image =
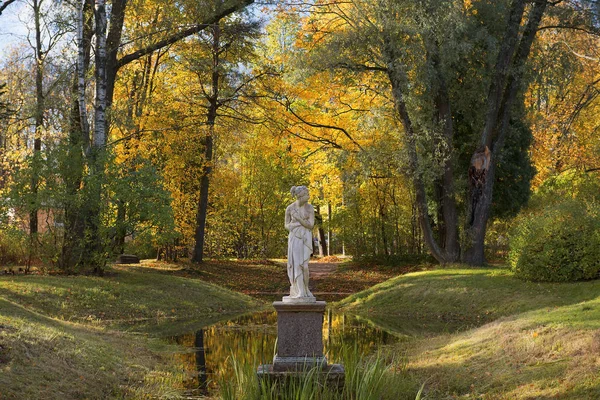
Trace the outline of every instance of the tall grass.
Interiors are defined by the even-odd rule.
[[[218,383],[219,393],[219,398],[226,400],[379,400],[420,399],[423,387],[409,377],[404,368],[406,363],[391,359],[381,352],[366,358],[361,356],[355,347],[344,351],[342,362],[345,368],[345,379],[344,386],[339,388],[333,383],[328,383],[327,376],[318,368],[309,369],[303,376],[291,376],[287,379],[281,380],[264,378],[259,380],[256,373],[257,365],[240,363],[233,355],[228,358],[233,374],[228,378],[221,378]]]

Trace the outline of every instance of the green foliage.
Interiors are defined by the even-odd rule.
[[[516,275],[524,279],[536,281],[564,282],[600,278],[600,220],[597,204],[588,204],[578,199],[568,199],[553,205],[547,206],[539,212],[530,214],[522,218],[515,228],[510,241],[509,262]]]
[[[128,250],[141,257],[146,258],[154,257],[158,248],[174,244],[179,235],[176,233],[171,204],[172,198],[163,185],[163,178],[160,170],[148,159],[138,155],[129,158],[122,164],[111,163],[107,175],[109,204],[110,208],[106,216],[107,235],[112,239],[110,253],[119,253],[123,251],[119,246],[119,240],[124,241],[126,237],[132,239],[125,244]]]
[[[571,171],[549,179],[541,186],[531,200],[529,208],[517,220],[510,239],[509,261],[516,275],[525,279],[541,281],[571,281],[600,278],[600,183],[596,176],[588,174]]]
[[[244,258],[280,257],[286,254],[287,246],[283,224],[286,206],[292,201],[289,191],[291,187],[304,181],[302,173],[294,168],[289,156],[281,149],[273,149],[271,154],[258,152],[254,145],[248,145],[237,160],[233,159],[230,165],[233,168],[215,168],[213,180],[219,184],[212,187],[211,195],[213,208],[207,219],[206,251],[208,255]]]
[[[525,114],[514,112],[516,116],[512,120],[503,150],[497,165],[494,190],[494,198],[492,206],[492,217],[502,219],[514,217],[529,200],[531,192],[531,182],[536,172],[531,160],[529,151],[533,138],[531,130],[525,122]]]
[[[62,249],[64,228],[64,185],[60,171],[55,168],[56,161],[64,157],[61,146],[47,146],[46,153],[43,157],[36,155],[29,155],[18,166],[13,169],[7,191],[5,206],[11,210],[12,215],[9,227],[5,232],[20,243],[20,247],[26,249],[20,259],[27,264],[41,262],[46,267],[51,268],[56,266]],[[29,215],[34,209],[38,214],[38,233],[32,236],[28,234]],[[33,192],[30,185],[37,175],[37,191]]]
[[[0,265],[24,265],[27,261],[27,255],[28,241],[27,234],[23,231],[11,225],[0,222]]]
[[[364,159],[355,160],[349,155],[340,158],[338,162],[342,172],[343,188],[343,204],[333,210],[331,227],[335,232],[336,244],[344,243],[346,252],[356,257],[372,257],[383,260],[388,258],[401,257],[407,254],[417,254],[420,250],[420,235],[416,227],[417,221],[413,218],[413,205],[414,201],[409,184],[404,177],[393,173],[401,168],[402,161],[396,160],[395,153],[399,146],[391,137],[385,146],[375,146],[368,149],[369,153]],[[336,249],[334,245],[333,250],[341,252],[340,246]],[[360,163],[357,168],[356,162]]]

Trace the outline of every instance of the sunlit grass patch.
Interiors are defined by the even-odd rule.
[[[123,267],[108,272],[107,277],[81,276],[52,276],[36,275],[0,277],[0,295],[31,309],[63,320],[76,321],[109,326],[133,322],[169,320],[194,317],[198,319],[225,314],[238,314],[261,306],[258,301],[242,294],[233,292],[201,281],[154,273],[142,273]]]
[[[344,299],[339,305],[344,310],[365,315],[378,324],[403,333],[429,335],[443,333],[451,333],[484,325],[499,318],[521,312],[566,306],[593,299],[600,295],[600,281],[563,284],[542,284],[522,281],[513,277],[509,269],[499,268],[480,268],[476,269],[454,268],[412,273],[395,278]],[[564,318],[569,318],[569,314],[565,313]]]
[[[507,269],[478,269],[452,268],[410,274],[393,279],[350,297],[340,303],[344,310],[356,312],[394,331],[409,335],[397,347],[397,352],[408,352],[407,370],[416,380],[425,382],[426,399],[535,399],[539,398],[584,399],[600,399],[600,281],[560,284],[544,284],[525,282],[515,279]]]
[[[593,389],[600,394],[600,337],[595,330],[577,330],[534,324],[526,318],[507,318],[465,333],[434,339],[413,342],[408,368],[418,377],[429,378],[427,390],[430,397],[444,399],[453,396],[465,396],[472,399],[484,395],[493,399],[519,399],[551,397],[577,399],[598,399],[591,395]],[[584,395],[587,386],[591,389],[589,395]],[[580,397],[571,394],[572,390],[578,392]]]
[[[227,315],[234,315],[263,307],[263,303],[244,295],[198,280],[146,271],[123,266],[107,271],[106,277],[28,275],[0,276],[0,386],[0,398],[98,398],[175,398],[181,395],[184,370],[174,366],[173,356],[174,347],[166,346],[164,341],[154,340],[138,335],[131,335],[111,329],[131,330],[146,332],[174,332],[181,328],[180,320],[198,327],[213,323]],[[169,354],[162,354],[166,348]]]

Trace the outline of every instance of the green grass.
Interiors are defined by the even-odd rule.
[[[201,281],[120,267],[108,271],[107,277],[22,275],[0,277],[0,399],[36,399],[177,398],[181,393],[182,371],[180,366],[175,366],[172,354],[176,349],[148,336],[123,332],[129,330],[144,332],[171,331],[192,320],[200,327],[225,317],[263,307],[257,300]]]
[[[434,400],[455,399],[600,399],[600,281],[565,284],[523,283],[504,268],[469,268],[457,267],[417,272],[396,277],[349,297],[337,304],[343,310],[354,313],[403,336],[403,340],[375,358],[355,360],[344,356],[347,372],[347,398],[376,398],[413,399],[424,383],[422,398]],[[171,348],[145,336],[123,331],[174,333],[215,322],[225,314],[232,315],[264,307],[264,302],[200,281],[206,277],[223,282],[217,263],[205,269],[192,270],[176,265],[125,266],[109,270],[106,277],[17,275],[0,277],[0,399],[9,398],[173,398],[179,395],[183,371],[174,366]],[[272,389],[255,385],[253,365],[235,366],[236,377],[223,385],[223,395],[233,397]],[[317,392],[319,380],[313,380],[316,386],[301,382],[296,385],[300,398],[338,398],[335,392]],[[229,264],[223,273],[235,288],[246,288],[245,272],[232,276],[242,263]],[[274,265],[257,263],[252,268],[265,276],[276,272]],[[272,290],[267,282],[263,290]]]
[[[108,271],[106,277],[79,276],[14,275],[0,278],[0,296],[22,305],[26,308],[58,319],[113,327],[136,324],[136,330],[145,325],[155,325],[160,322],[169,324],[178,319],[194,319],[211,321],[225,314],[239,314],[259,307],[263,304],[245,295],[233,292],[211,284],[196,280],[125,267],[119,267]]]
[[[104,331],[84,325],[59,321],[25,309],[21,306],[0,298],[0,399],[70,399],[151,398],[171,395],[178,392],[179,372],[169,366],[165,344],[144,337],[128,335],[113,331]]]
[[[335,378],[328,377],[327,373],[315,368],[309,369],[303,374],[292,375],[285,378],[272,379],[265,377],[259,380],[256,376],[256,364],[240,362],[233,357],[229,358],[233,371],[233,376],[219,382],[219,398],[225,400],[285,400],[289,399],[302,400],[412,400],[419,399],[419,386],[406,372],[402,367],[392,362],[390,353],[382,352],[366,357],[360,353],[356,347],[346,347],[342,355],[342,360],[345,370],[345,378],[343,384],[338,386]]]
[[[339,305],[344,310],[357,313],[406,337],[395,349],[400,354],[407,354],[408,360],[407,369],[416,381],[425,382],[425,398],[436,399],[466,398],[471,399],[600,399],[600,281],[560,284],[545,284],[524,282],[514,278],[508,270],[499,268],[471,269],[453,268],[415,273],[395,278],[343,300]]]

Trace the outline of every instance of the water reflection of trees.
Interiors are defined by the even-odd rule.
[[[227,358],[234,357],[238,362],[255,366],[272,363],[277,333],[277,316],[275,312],[262,312],[236,318],[232,320],[215,324],[197,331],[174,337],[172,341],[195,350],[193,351],[176,355],[176,359],[188,373],[188,379],[184,384],[187,388],[198,389],[202,393],[213,390],[219,380],[232,377],[233,372]],[[342,357],[344,348],[356,349],[359,355],[363,356],[374,352],[378,346],[395,342],[395,337],[371,324],[354,316],[341,314],[329,310],[325,314],[323,332],[324,350],[330,363],[343,363]]]

